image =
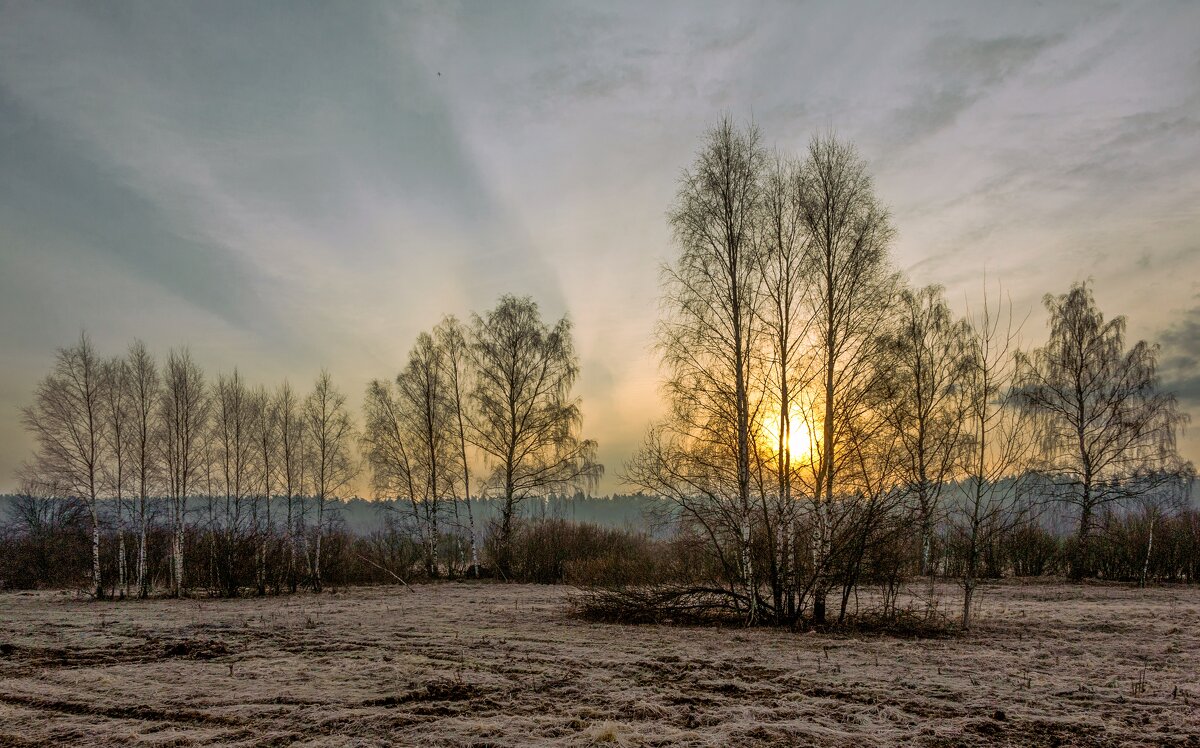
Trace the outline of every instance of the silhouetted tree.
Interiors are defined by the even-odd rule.
[[[105,430],[104,408],[109,383],[104,364],[97,355],[88,334],[82,333],[76,346],[58,350],[53,371],[41,381],[35,393],[34,403],[22,411],[22,423],[36,440],[37,450],[32,467],[34,483],[56,486],[68,496],[85,502],[91,518],[92,548],[92,588],[96,599],[105,597],[101,573],[99,498],[103,484],[107,442]]]
[[[898,440],[904,457],[894,465],[896,478],[915,501],[920,538],[919,572],[923,575],[931,574],[932,545],[942,493],[959,466],[967,406],[965,379],[968,367],[969,326],[954,320],[940,287],[931,286],[914,291],[906,289],[900,293],[895,323],[884,339],[885,366],[881,367],[882,402],[881,411]]]
[[[451,315],[444,318],[434,330],[434,335],[443,353],[442,363],[445,369],[446,389],[452,420],[452,440],[457,446],[456,454],[462,474],[463,495],[468,517],[468,529],[470,537],[471,572],[477,576],[479,567],[478,542],[471,499],[471,473],[467,450],[466,410],[467,406],[467,396],[471,386],[468,332],[456,317]]]
[[[274,536],[274,528],[271,511],[272,499],[278,484],[278,455],[280,447],[280,414],[278,402],[261,386],[253,391],[250,402],[251,420],[251,437],[254,443],[254,469],[257,479],[257,488],[253,492],[253,533],[256,544],[256,587],[259,595],[265,595],[271,574],[269,564]]]
[[[148,505],[152,491],[158,487],[161,473],[158,457],[155,453],[155,427],[161,394],[159,373],[155,363],[142,341],[135,341],[128,351],[126,361],[131,419],[129,460],[137,490],[137,516],[138,536],[136,574],[139,597],[146,598],[150,590],[147,550],[149,522]]]
[[[806,355],[813,317],[811,308],[805,304],[809,279],[805,271],[808,237],[802,218],[803,175],[800,164],[777,155],[762,178],[758,235],[761,249],[756,256],[761,265],[762,289],[759,313],[769,345],[769,361],[765,363],[768,394],[763,416],[765,435],[764,447],[773,448],[777,495],[762,491],[761,512],[770,566],[767,570],[777,617],[790,620],[795,616],[795,535],[796,509],[793,491],[795,464],[812,454],[811,433],[803,425],[804,397],[816,374],[811,356]],[[793,455],[793,441],[801,450]],[[767,412],[774,403],[774,414]]]
[[[219,525],[211,528],[214,539],[219,543],[218,580],[223,594],[230,597],[238,596],[239,590],[239,575],[238,564],[242,542],[248,518],[247,498],[253,489],[252,463],[256,446],[253,436],[253,418],[251,396],[236,368],[231,376],[218,376],[215,392],[212,424],[218,482],[223,500],[223,512],[218,521]]]
[[[172,595],[181,597],[187,589],[184,574],[184,545],[186,537],[187,507],[189,496],[206,474],[210,465],[205,443],[211,403],[200,368],[185,349],[170,352],[165,369],[159,416],[160,426],[159,441],[168,495],[172,506]]]
[[[813,434],[820,433],[808,488],[813,504],[813,621],[825,622],[825,596],[829,583],[826,574],[834,531],[834,504],[839,494],[853,492],[854,487],[839,484],[838,471],[853,457],[839,448],[850,436],[849,422],[860,412],[868,396],[881,349],[881,338],[897,289],[897,279],[889,264],[888,245],[894,233],[888,211],[878,201],[866,164],[852,145],[831,136],[813,138],[802,168],[801,217],[807,236],[807,253],[804,271],[809,278],[807,301],[813,315],[813,331],[817,342],[811,351],[820,375],[815,398],[807,417]]]
[[[580,438],[579,401],[570,393],[579,370],[568,320],[564,317],[551,327],[542,321],[537,305],[532,299],[505,295],[490,311],[472,318],[471,358],[476,377],[471,393],[469,440],[481,451],[491,472],[490,482],[503,499],[499,529],[497,565],[502,574],[509,574],[513,521],[518,505],[528,497],[580,486],[591,487],[603,470],[595,460],[596,442]]]
[[[658,347],[667,375],[663,388],[670,410],[665,421],[653,427],[643,447],[627,466],[628,480],[675,503],[686,521],[709,538],[714,556],[724,570],[731,603],[752,623],[761,615],[753,546],[754,507],[765,509],[760,521],[768,536],[777,526],[760,476],[762,420],[774,406],[767,402],[763,349],[789,335],[794,310],[788,306],[796,279],[788,263],[797,262],[791,215],[794,209],[788,175],[781,171],[768,190],[763,187],[769,162],[754,125],[739,130],[727,116],[711,129],[691,166],[682,174],[669,218],[680,254],[663,269],[664,311],[658,330]],[[779,593],[772,615],[782,607],[778,562],[771,561],[767,571]],[[777,269],[783,274],[772,276],[777,299],[767,296],[763,275]],[[785,435],[791,420],[785,418],[778,431]]]
[[[1049,313],[1050,338],[1047,345],[1022,358],[1021,399],[1027,410],[1038,418],[1042,447],[1039,469],[1054,496],[1078,510],[1077,540],[1071,574],[1077,580],[1090,572],[1089,545],[1095,511],[1109,503],[1129,501],[1194,473],[1192,465],[1181,460],[1176,450],[1176,433],[1186,420],[1173,394],[1159,389],[1157,366],[1158,346],[1141,341],[1126,349],[1124,316],[1105,321],[1087,284],[1080,283],[1061,296],[1047,295],[1043,301]]]
[[[106,443],[105,482],[115,510],[115,531],[117,535],[117,578],[115,582],[116,594],[123,599],[128,591],[127,558],[125,536],[125,489],[130,479],[129,469],[134,414],[131,387],[130,372],[127,361],[120,356],[104,362],[105,381],[102,408],[104,421],[103,428]]]
[[[1029,518],[1028,471],[1033,450],[1031,429],[1022,417],[1016,402],[1017,363],[1015,357],[1018,331],[1014,324],[1011,305],[998,298],[994,309],[985,288],[981,309],[967,314],[969,331],[965,375],[962,382],[965,405],[965,439],[961,465],[964,494],[950,513],[950,523],[961,550],[963,567],[960,580],[964,590],[961,623],[963,629],[969,629],[972,621],[974,597],[979,582],[984,552],[1000,537]]]
[[[354,436],[350,416],[345,407],[345,397],[336,389],[328,372],[323,371],[316,381],[313,392],[306,399],[303,413],[310,466],[311,486],[317,512],[313,556],[313,588],[319,592],[322,588],[321,564],[322,542],[326,524],[325,510],[328,501],[339,497],[354,476],[355,468],[350,451]]]
[[[300,401],[291,386],[285,381],[274,394],[274,406],[278,415],[280,483],[284,493],[285,508],[284,549],[286,560],[284,573],[285,583],[291,593],[297,590],[298,581],[296,572],[298,504],[305,491],[308,464],[306,430]]]

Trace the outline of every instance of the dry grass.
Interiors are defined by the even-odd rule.
[[[1200,745],[1200,589],[1006,584],[985,590],[978,629],[968,636],[924,640],[794,634],[779,631],[592,624],[566,617],[565,588],[509,585],[443,584],[413,588],[366,588],[325,595],[262,600],[94,603],[54,594],[0,594],[0,687],[0,744],[107,744],[376,745],[767,745]]]

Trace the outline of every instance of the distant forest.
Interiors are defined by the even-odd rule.
[[[614,494],[610,496],[593,496],[580,493],[572,496],[553,495],[524,503],[518,511],[518,517],[527,520],[555,519],[593,524],[608,528],[641,532],[656,536],[665,536],[674,531],[670,507],[654,497],[636,494]],[[333,523],[356,535],[368,535],[386,526],[390,519],[403,521],[412,510],[396,499],[368,499],[353,497],[348,499],[331,501],[327,509]],[[476,519],[486,525],[498,519],[502,513],[502,500],[476,497],[473,501]],[[14,494],[0,494],[0,526],[17,520],[17,504],[25,498]],[[106,518],[104,524],[112,526],[116,517],[115,500],[101,499],[102,516]],[[152,500],[154,517],[166,517],[168,501],[164,496]],[[272,498],[273,511],[278,515],[285,511],[284,497]],[[465,508],[459,507],[460,521],[465,526]]]

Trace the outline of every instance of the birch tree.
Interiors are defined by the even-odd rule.
[[[471,358],[476,380],[471,390],[469,439],[484,458],[491,473],[490,480],[502,500],[496,564],[503,576],[511,573],[511,544],[515,514],[520,503],[532,496],[541,496],[551,491],[583,486],[590,488],[603,470],[595,460],[595,442],[581,438],[579,401],[570,393],[580,370],[567,318],[563,317],[552,326],[545,324],[533,299],[505,296],[488,313],[473,316]]]
[[[394,383],[383,380],[372,380],[368,385],[364,401],[364,425],[362,439],[364,457],[371,469],[372,485],[376,496],[394,498],[397,502],[406,499],[410,502],[415,529],[423,534],[423,526],[419,517],[417,475],[410,428]],[[422,542],[423,548],[427,551],[428,545]]]
[[[219,527],[213,527],[214,541],[219,539],[218,580],[223,594],[228,597],[237,597],[239,592],[238,557],[243,533],[247,520],[247,498],[253,490],[251,471],[255,448],[251,395],[236,368],[230,376],[219,376],[216,384],[212,424],[216,463],[223,502],[223,514],[219,521]]]
[[[284,579],[289,591],[295,594],[298,584],[296,565],[297,548],[296,544],[298,512],[296,505],[305,490],[305,468],[308,462],[306,444],[306,432],[301,403],[291,386],[285,381],[274,394],[274,408],[278,417],[280,486],[285,504],[284,541],[285,564]]]
[[[763,179],[757,259],[762,265],[761,319],[765,336],[769,341],[767,370],[768,406],[773,402],[775,412],[763,414],[765,435],[774,451],[777,491],[773,508],[763,492],[762,519],[766,531],[771,567],[768,571],[776,610],[781,620],[795,617],[795,589],[794,547],[796,513],[793,493],[794,463],[801,463],[812,454],[809,431],[803,427],[802,412],[805,394],[813,382],[815,372],[807,352],[812,315],[805,303],[808,280],[805,270],[808,238],[801,215],[803,182],[800,164],[777,155]]]
[[[136,572],[138,596],[145,599],[150,593],[150,583],[147,559],[147,546],[149,519],[149,504],[151,493],[158,485],[159,467],[155,451],[155,428],[161,394],[159,373],[155,363],[142,341],[135,341],[128,351],[126,362],[131,418],[129,459],[131,473],[136,484],[137,496],[136,510],[138,534]]]
[[[421,332],[411,352],[407,364],[396,380],[400,409],[404,421],[402,436],[410,441],[409,453],[415,458],[410,466],[418,471],[410,487],[419,493],[410,497],[426,548],[426,572],[431,578],[439,575],[437,552],[440,536],[439,521],[443,500],[452,494],[457,477],[456,460],[451,428],[452,414],[444,377],[444,353],[429,333]]]
[[[328,372],[322,371],[315,384],[314,391],[306,398],[303,415],[305,425],[312,493],[316,508],[315,535],[313,553],[313,588],[319,593],[322,589],[322,545],[326,522],[325,514],[328,501],[338,499],[353,478],[355,472],[350,449],[354,437],[351,418],[345,406],[345,397],[334,385]]]
[[[184,548],[189,497],[199,481],[205,478],[209,463],[206,442],[211,403],[204,381],[203,373],[185,349],[170,352],[164,372],[163,391],[160,401],[160,446],[167,490],[171,502],[172,518],[172,596],[181,597],[186,591],[186,580],[184,576]]]
[[[817,343],[811,350],[819,373],[813,405],[807,416],[810,430],[821,435],[814,446],[814,462],[807,488],[813,504],[813,621],[819,625],[826,621],[825,593],[830,583],[826,576],[834,530],[834,503],[839,493],[851,489],[839,483],[839,470],[852,457],[839,448],[850,436],[849,422],[861,411],[868,396],[880,347],[879,343],[897,288],[897,278],[889,265],[888,246],[894,232],[888,211],[878,202],[867,166],[852,145],[830,136],[812,138],[802,167],[801,218],[807,237],[807,254],[804,273],[808,276],[807,303],[813,314],[813,330]]]
[[[709,131],[696,159],[681,177],[669,219],[680,254],[663,271],[663,316],[658,329],[658,347],[667,376],[663,390],[671,411],[665,421],[653,427],[642,449],[627,466],[628,480],[677,504],[685,519],[711,540],[711,548],[730,583],[729,597],[750,623],[759,617],[758,581],[752,558],[752,511],[763,491],[751,481],[757,462],[762,410],[765,406],[762,348],[771,344],[759,305],[764,301],[763,272],[796,248],[771,244],[791,241],[762,228],[763,217],[779,220],[778,232],[789,232],[786,194],[771,194],[777,202],[764,204],[763,178],[768,161],[755,126],[738,129],[727,116]],[[791,309],[768,317],[778,330],[787,324]],[[782,287],[792,281],[791,277],[778,278]],[[786,193],[787,184],[772,185]]]
[[[42,483],[56,486],[70,497],[85,502],[91,521],[92,565],[92,590],[96,599],[102,599],[105,593],[101,572],[99,500],[103,485],[106,442],[104,411],[108,380],[104,364],[97,355],[88,335],[83,332],[75,346],[58,350],[52,372],[39,383],[32,404],[22,410],[22,424],[35,438],[37,447],[34,468]]]
[[[126,360],[120,356],[104,362],[104,383],[103,413],[107,460],[105,475],[115,512],[115,529],[118,538],[117,559],[117,578],[115,585],[118,596],[123,599],[128,591],[127,553],[126,549],[124,508],[126,500],[125,489],[130,479],[129,470],[133,420],[130,372]]]
[[[279,403],[262,387],[258,387],[251,396],[252,429],[255,457],[255,469],[258,485],[253,494],[252,516],[255,545],[256,587],[259,595],[266,595],[270,575],[269,562],[274,538],[274,526],[271,512],[273,495],[278,483],[277,479],[279,468],[277,459],[280,439],[280,422]]]
[[[471,502],[471,472],[467,449],[466,410],[466,397],[470,389],[469,368],[469,347],[466,328],[452,315],[444,318],[434,330],[434,335],[443,352],[443,364],[445,368],[446,389],[451,415],[452,440],[457,447],[456,454],[462,476],[463,497],[468,518],[468,528],[470,540],[470,572],[478,577],[479,566],[478,543],[473,510]]]
[[[1047,295],[1044,300],[1049,315],[1050,339],[1044,347],[1020,358],[1022,403],[1038,420],[1041,439],[1040,471],[1053,495],[1078,511],[1078,521],[1071,573],[1077,580],[1090,573],[1089,546],[1097,510],[1112,503],[1129,503],[1172,482],[1190,479],[1195,470],[1177,455],[1176,434],[1186,421],[1174,395],[1159,388],[1158,347],[1141,340],[1127,348],[1125,340],[1126,320],[1122,315],[1106,321],[1088,285],[1080,283],[1061,296]]]
[[[882,367],[883,405],[881,411],[898,440],[903,456],[893,468],[906,491],[915,501],[920,537],[919,574],[932,575],[932,544],[943,492],[959,467],[967,405],[963,383],[968,369],[969,326],[954,320],[940,287],[931,286],[914,291],[906,289],[899,296],[897,325],[885,336],[884,344],[887,366]]]
[[[963,495],[951,513],[950,522],[962,548],[962,577],[963,597],[961,626],[966,631],[971,625],[983,551],[996,538],[1029,519],[1034,508],[1029,497],[1029,469],[1033,452],[1032,432],[1018,408],[1016,355],[1018,329],[1014,323],[1011,304],[998,298],[994,307],[985,288],[980,309],[968,313],[967,322],[970,330],[963,384],[966,409],[965,445],[962,453]]]

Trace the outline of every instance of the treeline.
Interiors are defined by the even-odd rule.
[[[0,589],[54,588],[88,586],[91,573],[90,516],[85,502],[71,497],[25,493],[0,497]],[[332,585],[422,580],[426,573],[408,500],[351,498],[328,501],[323,574]],[[510,578],[522,581],[564,581],[533,569],[524,527],[558,523],[595,528],[592,532],[644,537],[648,541],[667,538],[673,531],[670,517],[647,525],[646,516],[657,503],[654,497],[633,495],[592,496],[550,494],[524,503],[517,514],[519,560]],[[220,594],[214,546],[224,497],[199,496],[192,499],[191,540],[185,543],[185,577],[193,581],[193,589]],[[136,548],[133,543],[120,544],[121,519],[129,516],[129,508],[107,497],[99,501],[101,569],[108,597],[136,591],[135,579],[127,578],[132,590],[121,589],[119,554],[126,553],[125,567],[134,568]],[[148,499],[147,577],[150,590],[169,588],[169,500],[158,496]],[[471,572],[464,506],[449,511],[439,554],[441,575],[454,578]],[[490,576],[495,563],[489,554],[489,529],[501,518],[504,500],[485,496],[472,500],[474,516],[480,521],[482,557],[478,575]],[[235,545],[234,577],[244,578],[250,591],[254,544],[250,527],[243,528]],[[305,528],[313,512],[310,496],[292,497],[297,528]],[[265,565],[270,570],[286,568],[277,541]],[[286,516],[285,498],[274,496],[270,513],[277,518]],[[300,583],[312,574],[302,540]],[[280,574],[270,575],[267,591],[278,592],[285,581]],[[578,554],[569,548],[554,550],[554,558],[573,561]],[[258,507],[265,517],[265,502]]]
[[[393,378],[369,383],[360,425],[327,372],[319,374],[310,392],[300,394],[285,382],[273,388],[249,385],[237,369],[209,378],[185,349],[173,350],[160,362],[138,341],[124,355],[101,357],[85,332],[74,346],[58,350],[53,370],[40,383],[21,420],[36,442],[36,452],[23,467],[14,533],[32,539],[35,559],[47,543],[62,541],[64,558],[77,539],[70,529],[86,523],[93,595],[148,595],[157,588],[179,597],[194,588],[226,595],[294,591],[303,585],[319,592],[331,572],[346,580],[369,578],[355,564],[371,563],[377,572],[396,577],[392,567],[371,558],[363,542],[388,545],[388,563],[397,564],[415,547],[426,576],[480,571],[479,546],[487,528],[495,574],[512,575],[511,550],[523,501],[592,486],[603,470],[595,461],[595,443],[580,437],[579,402],[571,393],[579,369],[568,320],[545,324],[534,301],[505,295],[494,308],[464,324],[452,316],[418,337],[402,370]],[[376,495],[393,501],[395,530],[376,538],[359,539],[341,530],[332,509],[365,471]],[[492,528],[477,527],[472,499],[486,494],[499,508]]]
[[[720,574],[702,537],[663,528],[657,535],[635,529],[627,523],[570,520],[569,500],[559,497],[557,509],[551,502],[527,510],[515,522],[509,581],[607,588],[652,585],[695,586]],[[89,585],[91,577],[91,527],[85,503],[68,497],[7,496],[0,524],[0,589],[73,588]],[[1200,578],[1200,512],[1190,508],[1168,516],[1119,512],[1109,508],[1100,514],[1091,550],[1096,577],[1121,582],[1193,583]],[[383,503],[371,502],[370,516],[346,522],[346,502],[331,502],[329,526],[325,533],[323,575],[327,585],[396,584],[426,580],[424,550],[408,517]],[[980,579],[1012,577],[1060,577],[1070,573],[1076,540],[1032,521],[990,533],[980,553]],[[202,519],[190,524],[185,542],[184,567],[194,592],[223,595],[221,567],[226,558],[215,554],[215,535]],[[876,546],[859,583],[886,587],[914,577],[920,552],[914,536],[897,536],[890,546]],[[481,567],[471,570],[467,536],[461,527],[449,530],[440,543],[441,573],[450,579],[494,574],[491,533],[482,533]],[[165,521],[164,500],[151,500],[151,522],[147,537],[149,589],[169,588],[171,531]],[[101,501],[101,571],[108,596],[119,597],[120,544],[113,506]],[[930,563],[942,576],[960,577],[970,554],[949,525],[936,529]],[[235,577],[252,579],[258,562],[252,537],[238,539],[232,561]],[[265,564],[270,570],[287,568],[278,542]],[[284,576],[271,575],[265,592],[276,594],[286,590]],[[652,497],[619,497],[653,513]],[[312,574],[307,554],[302,554],[302,584]],[[500,516],[498,506],[494,512],[482,511],[485,528]],[[306,498],[295,499],[301,516],[311,513]],[[590,499],[581,505],[603,505],[609,499]],[[202,507],[221,498],[200,498]]]
[[[940,287],[911,288],[891,262],[892,218],[877,196],[866,164],[851,145],[831,135],[814,138],[799,157],[766,149],[755,126],[737,127],[727,118],[710,131],[693,164],[683,173],[669,218],[679,252],[663,271],[663,314],[658,333],[668,411],[625,470],[629,483],[675,504],[685,526],[706,549],[708,578],[673,587],[618,591],[595,598],[598,615],[619,619],[653,619],[658,610],[731,612],[745,622],[795,626],[845,622],[862,584],[880,586],[880,615],[894,616],[895,591],[904,578],[952,574],[963,584],[961,626],[970,627],[974,591],[981,579],[1006,567],[1067,568],[1074,579],[1101,573],[1127,577],[1140,559],[1139,579],[1150,577],[1169,517],[1185,505],[1194,471],[1175,451],[1175,435],[1187,418],[1158,383],[1156,346],[1141,342],[1126,346],[1124,318],[1105,319],[1086,284],[1046,298],[1050,338],[1032,351],[1018,346],[1019,319],[1004,296],[987,288],[961,318],[953,314]],[[1122,562],[1098,541],[1097,523],[1119,515],[1142,517],[1147,540]],[[1077,526],[1069,543],[1037,536],[1039,515],[1049,506],[1066,507]],[[1024,528],[1048,548],[1037,561],[998,551]],[[1174,578],[1191,561],[1162,574]],[[1172,552],[1191,553],[1180,539]]]

